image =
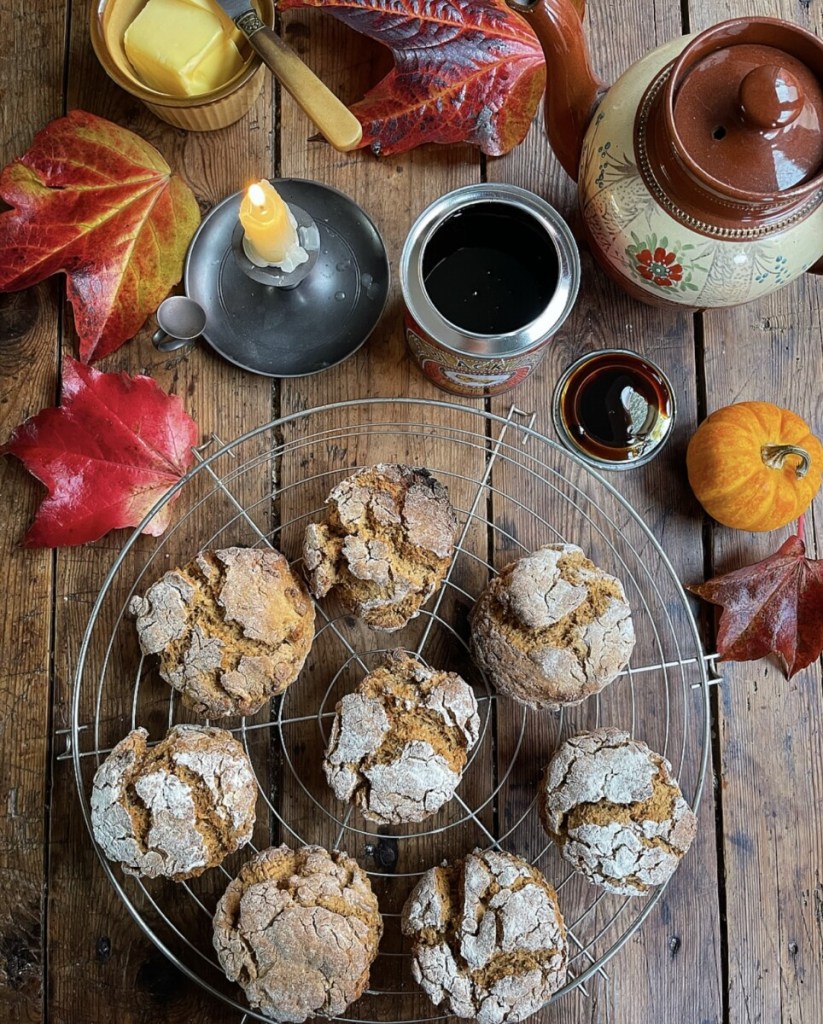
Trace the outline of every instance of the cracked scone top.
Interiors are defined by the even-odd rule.
[[[221,965],[228,978],[241,984],[250,1005],[278,1022],[301,1022],[314,1015],[337,1017],[364,992],[382,933],[382,919],[368,877],[355,861],[340,852],[309,845],[295,850],[283,845],[265,850],[243,866],[220,900],[214,918],[214,945]]]
[[[696,817],[683,797],[667,760],[621,730],[606,728],[570,738],[562,744],[549,763],[540,788],[540,812],[546,831],[559,847],[565,859],[592,882],[611,892],[623,895],[640,895],[670,879],[696,834]]]
[[[468,752],[478,740],[480,722],[476,699],[470,686],[457,673],[432,671],[401,651],[394,651],[351,692],[338,702],[323,765],[329,784],[339,800],[353,800],[367,819],[380,823],[418,822],[437,812],[452,796],[462,776]]]
[[[193,561],[166,574],[130,604],[143,654],[159,654],[161,677],[183,695],[184,702],[198,714],[211,718],[254,714],[272,697],[284,691],[298,676],[313,642],[315,609],[304,583],[292,572],[284,556],[272,549],[233,548],[200,553]]]
[[[154,748],[147,747],[147,731],[139,727],[119,742],[95,773],[90,801],[92,826],[96,840],[109,860],[120,862],[125,872],[150,877],[162,876],[178,881],[191,878],[214,866],[251,839],[255,819],[256,781],[249,759],[241,744],[226,730],[190,725],[177,725]]]
[[[575,544],[551,544],[505,566],[485,588],[470,615],[473,658],[500,691],[532,707],[542,709],[577,704],[608,686],[628,662],[636,642],[630,609],[620,582],[593,564]]]
[[[477,1019],[478,1024],[502,1024],[521,1020],[538,1011],[565,982],[568,951],[566,930],[555,890],[538,870],[518,856],[499,851],[475,852],[456,864],[432,868],[421,877],[402,910],[402,931],[412,939],[413,975],[433,1002],[455,1016]]]
[[[425,470],[402,465],[380,464],[360,470],[337,484],[328,496],[325,522],[307,525],[303,550],[304,567],[312,594],[319,599],[334,589],[347,608],[373,628],[392,631],[403,627],[439,587],[451,563],[458,523],[445,488]]]

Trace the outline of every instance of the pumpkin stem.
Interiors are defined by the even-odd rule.
[[[794,445],[784,445],[769,444],[761,446],[761,456],[765,465],[773,469],[782,469],[787,456],[793,455],[799,458],[800,462],[795,468],[796,477],[799,479],[805,476],[811,465],[811,457],[806,450]]]

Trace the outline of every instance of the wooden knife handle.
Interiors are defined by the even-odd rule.
[[[349,110],[278,35],[258,21],[259,27],[240,25],[247,35],[250,43],[281,84],[287,90],[332,146],[342,152],[353,150],[360,144],[362,137],[362,128],[358,120]]]

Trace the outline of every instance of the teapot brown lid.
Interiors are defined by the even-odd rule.
[[[683,52],[673,68],[669,86],[669,108],[682,158],[704,177],[736,191],[753,195],[774,195],[801,186],[823,172],[823,44],[804,29],[776,19],[741,19],[716,26],[698,36]]]

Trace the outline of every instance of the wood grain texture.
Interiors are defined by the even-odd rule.
[[[483,453],[457,453],[442,432],[480,404],[451,397],[433,387],[410,360],[403,337],[398,261],[407,231],[424,206],[454,187],[485,180],[514,182],[548,199],[578,229],[573,185],[555,164],[537,120],[525,142],[505,158],[483,160],[469,146],[427,147],[390,159],[330,150],[293,100],[270,84],[242,123],[212,134],[171,129],[110,83],[95,60],[86,26],[94,0],[72,0],[37,8],[11,0],[0,6],[0,153],[7,161],[25,150],[35,132],[66,107],[81,107],[114,120],[151,141],[192,186],[203,211],[262,175],[305,177],[339,188],[366,209],[384,238],[392,269],[386,312],[365,347],[335,370],[277,383],[237,371],[206,349],[166,356],[150,347],[151,324],[98,368],[148,373],[181,398],[206,437],[214,430],[224,442],[274,418],[346,399],[414,397],[430,403],[420,418],[438,429],[404,431],[390,402],[367,410],[374,435],[314,445],[309,455],[272,460],[265,455],[274,443],[300,443],[305,423],[254,438],[215,466],[240,503],[253,507],[254,529],[202,473],[179,505],[175,531],[159,542],[140,538],[123,563],[90,636],[86,665],[103,674],[100,744],[111,745],[128,729],[138,655],[130,622],[118,618],[128,592],[209,543],[258,543],[259,535],[321,506],[329,484],[356,465],[381,459],[418,462],[441,470],[464,514],[484,465]],[[724,685],[713,694],[716,794],[710,770],[702,799],[698,839],[648,920],[598,976],[533,1019],[542,1023],[638,1024],[657,1020],[701,1024],[796,1024],[823,1021],[823,842],[820,663],[787,682],[774,664],[723,665]],[[0,1020],[18,1022],[239,1024],[240,1015],[175,969],[131,919],[95,857],[79,808],[70,760],[48,760],[64,751],[80,643],[102,581],[129,534],[124,530],[83,548],[50,553],[20,549],[18,543],[42,493],[16,461],[0,460],[1,553],[7,570],[0,667]],[[685,482],[684,449],[700,415],[734,401],[760,398],[790,407],[823,433],[822,284],[808,277],[763,302],[699,317],[642,306],[616,290],[584,249],[581,297],[534,377],[487,407],[504,418],[511,404],[537,414],[536,427],[552,437],[550,406],[554,380],[584,350],[618,346],[647,353],[670,375],[680,404],[674,437],[650,466],[609,479],[645,519],[684,582],[701,580],[706,557],[719,573],[774,551],[787,534],[745,535],[706,523]],[[59,351],[76,351],[76,340],[59,279],[0,299],[0,442],[22,420],[56,399]],[[551,879],[564,871],[530,811],[531,794],[560,728],[552,716],[523,719],[516,705],[502,703],[461,793],[470,803],[506,771],[507,755],[521,742],[525,755],[496,800],[463,833],[466,845],[485,842],[484,828],[513,826],[510,847],[535,855]],[[823,34],[822,10],[803,0],[663,0],[633,5],[590,0],[586,17],[595,68],[609,80],[653,46],[730,16],[779,15]],[[500,462],[492,475],[491,531],[474,524],[457,582],[470,594],[483,584],[486,559],[499,566],[556,529],[597,549],[603,539],[535,481]],[[322,794],[316,721],[284,731],[284,749],[262,714],[250,743],[266,794],[300,834],[334,844],[340,832],[295,785],[295,771]],[[386,50],[314,10],[285,15],[279,30],[344,103],[358,100],[390,67]],[[593,727],[602,713],[650,742],[666,740],[665,713],[638,700],[636,718],[627,680],[617,681],[598,710],[592,701],[569,719]],[[388,915],[396,914],[410,882],[380,877],[379,864],[392,842],[374,844],[366,829],[343,836],[370,869]],[[300,678],[302,706],[318,704],[341,660],[340,642],[324,633]],[[433,1012],[407,972],[384,959],[374,975],[402,993],[374,1016]],[[208,916],[172,885],[150,889],[180,928],[208,946]],[[154,734],[165,729],[169,693],[148,661],[141,669],[141,709]],[[450,834],[400,844],[400,858],[436,861],[454,848]],[[458,669],[463,658],[460,643],[436,632],[430,657]],[[296,838],[264,813],[261,800],[255,845]],[[464,639],[467,601],[451,593],[441,611]],[[821,496],[805,520],[809,553],[820,555]],[[226,878],[214,872],[191,888],[207,907],[216,899]],[[330,414],[332,434],[347,434],[362,421],[363,410]],[[130,882],[126,890],[166,941],[177,941]],[[299,557],[301,521],[276,534],[290,558]],[[346,623],[347,634],[370,650],[392,641]],[[94,718],[96,692],[84,677],[80,719]],[[586,900],[585,884],[569,881],[560,900]],[[388,918],[386,953],[401,950],[394,918]],[[356,664],[337,683],[340,692],[357,682]],[[606,902],[596,913],[598,927],[617,904]],[[426,624],[422,616],[405,638],[412,644]],[[523,506],[514,510],[503,496],[513,491]],[[237,473],[244,460],[255,460],[255,472]],[[684,766],[685,783],[693,785],[695,765]],[[83,760],[86,786],[95,764]]]
[[[821,865],[823,858],[823,824],[820,817],[821,753],[821,660],[787,682],[771,661],[722,665],[724,681],[719,697],[720,804],[723,839],[728,967],[728,1019],[735,1022],[776,1021],[796,1023],[823,1019],[823,933],[821,929]],[[740,400],[768,401],[792,410],[807,419],[818,436],[823,428],[823,355],[820,344],[821,280],[808,275],[763,301],[704,315],[706,412]],[[691,0],[691,29],[700,30],[722,17],[749,15],[778,16],[823,35],[823,13],[818,5],[777,0],[737,0],[719,5]],[[714,524],[711,528],[711,571],[718,573],[749,564],[775,551],[789,534],[789,527],[769,534],[744,534]],[[821,498],[819,494],[806,518],[806,539],[810,556],[820,557]]]
[[[50,843],[50,987],[49,1018],[54,1021],[90,1024],[103,1020],[219,1021],[221,1005],[173,967],[131,920],[98,863],[79,811],[71,762],[59,762],[54,774],[54,814]],[[68,77],[68,104],[100,114],[138,133],[156,146],[193,189],[204,213],[216,202],[271,171],[272,90],[269,81],[251,113],[240,124],[212,133],[186,133],[165,125],[108,80],[90,48],[87,26],[91,3],[74,3]],[[213,432],[225,442],[272,417],[272,381],[233,369],[203,345],[186,355],[158,353],[150,343],[153,319],[138,335],[97,368],[150,374],[163,389],[179,395],[199,426],[204,442]],[[56,562],[56,728],[67,727],[79,648],[97,592],[129,533],[119,530],[93,545],[59,552]],[[115,613],[158,542],[141,539],[113,585],[111,603],[104,606],[88,651],[89,667],[99,666],[110,636],[117,635],[120,673],[106,678],[101,705],[102,737],[109,746],[128,731],[136,658],[131,622],[117,624]],[[229,514],[227,506],[212,498],[164,542],[163,555],[146,570],[155,576],[192,556]],[[189,898],[183,899],[176,922],[184,930],[200,935],[209,922]],[[149,694],[142,707],[167,705],[167,689],[147,665]],[[267,497],[266,480],[240,485],[240,501],[253,502]],[[94,721],[96,691],[84,682],[79,720]],[[160,710],[142,719],[154,737],[165,728]],[[225,537],[228,543],[249,541],[247,535]],[[175,522],[190,506],[181,498]],[[156,925],[156,915],[142,902],[147,919]],[[64,349],[71,351],[75,340],[69,331]],[[86,786],[93,770],[93,758],[87,760]],[[170,942],[169,933],[158,926],[158,934]],[[139,901],[133,885],[126,889]],[[58,754],[67,741],[58,740]]]
[[[52,622],[53,559],[50,551],[22,549],[20,542],[44,491],[14,458],[0,459],[0,513],[4,526],[0,540],[0,559],[4,568],[5,604],[0,635],[0,942],[0,1018],[10,1023],[42,1020],[46,987],[44,847],[49,796],[48,769],[50,706],[50,634]],[[65,4],[53,3],[36,19],[29,17],[29,5],[13,1],[0,6],[0,34],[5,42],[0,63],[0,162],[3,166],[28,148],[36,131],[62,111],[61,82]],[[0,443],[4,443],[17,424],[53,402],[56,386],[59,282],[52,280],[29,290],[0,296]]]
[[[674,430],[665,450],[645,468],[605,475],[647,523],[672,562],[680,580],[699,578],[702,571],[701,518],[684,476],[685,447],[697,421],[694,324],[689,313],[646,306],[624,295],[603,273],[583,245],[581,288],[574,312],[549,345],[545,359],[537,372],[515,391],[493,400],[492,407],[502,415],[512,400],[524,411],[537,413],[535,426],[557,441],[550,417],[554,384],[567,365],[587,351],[623,347],[650,357],[669,376],[679,406]],[[719,913],[711,898],[718,882],[711,774],[701,803],[699,836],[666,891],[638,933],[588,984],[590,999],[577,992],[545,1013],[545,1020],[639,1021],[656,1019],[663,1005],[671,1020],[720,1021],[722,1013]],[[596,70],[609,83],[649,49],[682,33],[680,3],[664,2],[623,7],[620,18],[608,3],[593,0],[587,5],[586,24]],[[576,189],[550,153],[540,122],[521,146],[504,158],[489,162],[488,177],[521,185],[544,197],[564,215],[579,236]],[[632,699],[620,680],[605,693],[599,721],[625,728],[632,719]],[[642,688],[634,734],[654,747],[661,734],[660,708],[655,700],[642,701]],[[586,548],[587,530],[561,508],[547,509],[553,526],[561,522],[565,536]],[[533,742],[546,761],[558,735],[536,727]],[[592,728],[596,719],[584,708],[564,730]],[[587,890],[571,887],[568,899],[572,905],[586,907],[592,900]],[[556,858],[546,861],[560,879],[566,874],[563,862]],[[525,504],[541,511],[541,494],[531,492]],[[674,682],[658,675],[651,684],[663,692]],[[539,850],[542,833],[538,826],[529,841]],[[637,665],[645,644],[639,643],[631,664]],[[606,907],[617,908],[621,901],[606,899]],[[635,615],[640,630],[651,626]],[[603,555],[613,563],[615,553],[606,549]],[[512,488],[503,470],[503,490]],[[607,915],[587,935],[606,925]],[[621,575],[608,560],[604,567]],[[679,633],[685,628],[681,613]],[[519,538],[528,546],[536,541]]]
[[[445,400],[412,365],[406,350],[397,266],[403,242],[414,219],[428,203],[451,189],[480,180],[480,156],[467,147],[435,147],[383,160],[363,151],[343,157],[326,146],[305,147],[300,141],[306,130],[306,117],[285,97],[281,115],[281,174],[312,178],[343,190],[365,209],[382,235],[390,261],[391,284],[387,307],[380,323],[361,351],[331,372],[282,383],[280,409],[283,416],[343,399],[409,397]],[[392,955],[401,949],[398,914],[418,872],[461,848],[454,829],[438,832],[461,814],[454,801],[431,820],[412,826],[375,827],[354,814],[346,828],[338,828],[335,821],[346,822],[346,808],[329,798],[319,765],[310,761],[311,750],[322,746],[315,723],[291,740],[304,755],[300,763],[311,798],[285,779],[282,809],[299,834],[344,846],[370,870],[387,926],[381,953],[372,971],[371,987],[403,993],[397,996],[365,997],[349,1011],[354,1017],[388,1019],[432,1012],[410,976],[408,961]],[[460,512],[469,508],[475,491],[469,480],[482,476],[484,451],[462,451],[425,429],[425,423],[458,423],[461,413],[439,410],[435,418],[423,408],[399,416],[395,407],[374,405],[357,411],[342,410],[330,419],[345,436],[358,421],[377,424],[393,421],[399,426],[314,448],[307,473],[317,476],[309,505],[319,509],[330,486],[353,467],[385,461],[427,466],[449,488],[451,500]],[[375,82],[375,50],[345,27],[313,10],[285,18],[285,34],[332,89],[351,103]],[[302,686],[302,701],[318,704],[329,682],[347,660],[347,652],[327,635],[314,647]],[[397,635],[341,626],[354,649],[365,652],[397,646],[414,650],[427,621],[426,613]],[[490,728],[457,795],[470,806],[477,806],[487,788],[492,765]],[[431,665],[464,673],[470,668],[461,652],[452,650],[441,628],[435,628],[422,652]],[[481,563],[460,562],[455,572],[460,586],[470,593],[478,591],[485,577]],[[363,667],[355,663],[342,675],[327,701],[330,706],[363,676]],[[398,833],[397,858],[384,873],[379,860],[387,842],[379,835]],[[485,532],[475,526],[467,537],[465,548],[485,561]],[[483,830],[470,824],[458,828],[468,847],[486,844]],[[455,621],[462,612],[449,595],[439,611],[445,621]],[[302,509],[287,493],[281,503],[286,523]],[[293,483],[300,467],[284,460],[284,484]],[[435,833],[416,840],[402,837],[429,829]],[[284,429],[286,442],[303,426]],[[409,420],[424,424],[413,431],[402,426]],[[489,809],[479,816],[486,827],[491,824]],[[313,801],[317,798],[327,809],[325,816]],[[365,662],[375,668],[376,655]]]
[[[817,1020],[823,1012],[823,985],[818,968],[823,947],[820,926],[820,869],[823,835],[819,817],[807,809],[818,808],[821,773],[821,668],[819,660],[788,682],[776,664],[762,662],[722,665],[724,681],[717,715],[723,771],[720,778],[728,931],[730,1020]],[[767,401],[789,408],[808,420],[819,435],[823,416],[820,400],[820,382],[823,371],[819,340],[820,285],[809,277],[754,307],[705,316],[707,411],[745,399]],[[719,573],[750,564],[774,552],[790,533],[790,527],[767,534],[742,534],[714,525],[712,529],[712,572]],[[819,530],[821,507],[819,496],[806,517],[805,539],[810,557],[821,557]],[[763,326],[782,323],[799,325],[782,331]],[[800,311],[811,311],[806,329],[800,326],[807,315]],[[764,346],[771,357],[763,362]]]

